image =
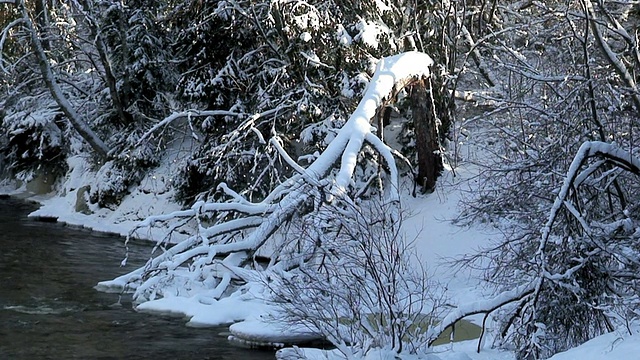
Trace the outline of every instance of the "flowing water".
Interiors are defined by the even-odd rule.
[[[213,328],[189,328],[184,325],[185,319],[161,317],[137,313],[132,309],[131,298],[126,295],[100,293],[92,288],[98,281],[112,278],[126,271],[118,266],[124,255],[123,238],[28,219],[27,214],[35,209],[34,205],[11,199],[0,198],[0,359],[228,359],[251,360],[274,359],[274,351],[248,350],[228,342],[225,327]],[[144,262],[151,249],[145,244],[130,247],[129,269]]]

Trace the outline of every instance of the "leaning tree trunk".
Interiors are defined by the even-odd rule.
[[[44,32],[48,31],[49,24],[48,19],[47,8],[44,0],[36,0],[35,3],[37,30],[39,31],[39,35],[42,37],[41,41],[44,51],[50,51],[51,49],[50,43],[48,37],[44,36]]]
[[[410,88],[410,96],[411,106],[416,142],[416,149],[418,160],[418,172],[416,176],[416,183],[421,186],[423,192],[431,192],[434,190],[437,178],[443,169],[442,157],[440,150],[439,127],[441,126],[440,121],[436,114],[436,109],[428,90],[429,83],[424,79],[415,82]]]
[[[44,48],[33,22],[27,11],[24,0],[16,0],[15,4],[17,5],[26,26],[30,34],[32,46],[45,83],[51,94],[54,99],[73,127],[78,133],[91,147],[98,155],[104,159],[108,157],[109,150],[105,144],[95,133],[74,109],[56,81]]]

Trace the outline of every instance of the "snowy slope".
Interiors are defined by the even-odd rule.
[[[450,266],[451,260],[488,244],[498,237],[496,233],[479,225],[463,228],[452,225],[450,220],[456,217],[460,199],[465,191],[473,191],[477,168],[469,162],[463,162],[456,169],[446,168],[433,194],[411,196],[411,185],[405,182],[400,184],[401,205],[410,212],[403,225],[407,239],[414,240],[417,266],[424,266],[432,277],[446,288],[447,306],[453,308],[488,297],[479,280],[479,274],[466,270],[457,270]],[[101,209],[89,206],[90,214],[80,214],[76,210],[81,188],[86,185],[100,186],[84,159],[76,157],[69,159],[70,174],[54,194],[30,197],[44,205],[31,216],[54,217],[60,221],[101,231],[126,235],[142,220],[151,215],[163,214],[178,210],[179,206],[172,202],[171,180],[181,148],[168,152],[161,166],[146,176],[138,187],[133,188],[116,209]],[[170,296],[146,302],[138,306],[138,310],[153,313],[181,314],[188,318],[190,326],[212,326],[231,323],[231,332],[248,340],[276,343],[314,337],[303,329],[281,328],[266,320],[275,309],[261,298],[260,284],[248,284],[243,290],[216,301],[210,296],[201,296],[207,288],[176,289],[177,296]],[[582,359],[632,359],[640,348],[639,336],[615,333],[602,336],[567,352],[554,356],[553,360]],[[492,350],[490,339],[485,339],[481,353],[476,353],[477,341],[470,341],[435,347],[427,359],[454,360],[505,360],[514,358],[511,352]],[[350,151],[351,156],[342,158],[342,167],[333,190],[337,194],[344,192],[350,180],[355,160],[355,151]],[[359,146],[370,129],[368,121],[377,106],[364,106],[353,114],[361,119],[352,122],[351,133],[361,131],[363,139],[353,143]],[[152,232],[135,235],[142,238],[159,239],[167,229],[153,228]],[[299,350],[313,358],[331,358],[335,355],[312,350]],[[123,285],[124,278],[98,285],[104,290]],[[346,135],[330,144],[335,147],[351,138]],[[328,159],[326,163],[314,164],[321,168],[332,166],[334,159]],[[390,354],[380,352],[366,357],[389,358]],[[296,354],[288,350],[280,353],[285,358]],[[470,320],[480,323],[478,317]],[[9,192],[17,194],[21,190]],[[478,152],[465,151],[469,154]]]
[[[434,193],[412,197],[410,186],[405,184],[401,199],[403,206],[411,212],[403,224],[408,239],[415,239],[415,248],[418,255],[435,279],[447,286],[449,302],[454,305],[476,300],[483,295],[482,286],[471,272],[455,272],[448,265],[452,258],[472,251],[491,241],[497,236],[491,230],[478,226],[462,228],[453,225],[448,221],[457,215],[458,203],[463,193],[473,187],[474,166],[464,164],[455,169],[455,174],[449,169],[445,171]],[[180,208],[171,199],[171,194],[157,179],[165,169],[158,169],[157,173],[148,175],[141,187],[133,190],[117,210],[100,209],[89,215],[76,213],[74,209],[75,195],[74,188],[92,174],[84,172],[82,162],[71,166],[80,169],[66,181],[64,187],[68,191],[31,197],[44,205],[31,215],[38,216],[54,216],[63,222],[112,233],[126,234],[137,224],[136,220],[153,213],[162,213]],[[279,335],[278,329],[271,329],[260,324],[260,317],[270,311],[269,306],[253,298],[249,293],[243,298],[222,300],[215,304],[204,304],[199,302],[197,294],[189,298],[179,297],[162,299],[142,304],[138,310],[153,313],[179,313],[190,319],[189,326],[208,326],[248,319],[256,326],[254,332],[266,332],[266,337]],[[603,335],[569,351],[555,355],[552,360],[611,360],[640,358],[640,337],[636,326],[631,333],[619,332]],[[476,354],[477,340],[435,347],[431,360],[510,360],[514,358],[513,353],[491,349],[490,341],[485,341],[481,352]],[[303,349],[308,356],[326,359],[328,354],[309,349]],[[5,189],[5,193],[18,194],[13,189]],[[155,234],[145,234],[151,237]]]
[[[640,359],[640,328],[636,325],[627,330],[623,329],[597,337],[577,347],[553,356],[548,360],[629,360]]]

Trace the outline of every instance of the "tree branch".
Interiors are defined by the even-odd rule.
[[[640,90],[639,92],[634,78],[627,68],[613,51],[603,37],[595,17],[595,12],[591,0],[583,0],[585,4],[586,14],[590,22],[596,43],[602,51],[609,62],[614,68],[625,84],[631,91],[631,96],[637,110],[640,111]]]
[[[17,5],[24,21],[31,38],[31,44],[34,50],[42,76],[52,96],[67,118],[73,127],[100,157],[104,159],[108,158],[109,150],[105,143],[100,139],[74,109],[71,104],[62,91],[56,80],[41,42],[23,1],[18,1]]]
[[[431,345],[445,330],[464,318],[472,315],[484,313],[490,313],[506,305],[523,299],[533,293],[536,287],[536,282],[528,284],[522,285],[512,290],[504,292],[490,299],[470,303],[462,305],[452,311],[434,328],[430,329],[430,338],[429,345]]]

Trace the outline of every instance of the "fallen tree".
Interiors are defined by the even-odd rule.
[[[176,230],[191,221],[197,222],[197,232],[187,239],[167,249],[169,236],[159,241],[153,251],[163,248],[163,253],[149,260],[146,265],[116,279],[98,284],[100,288],[135,289],[134,297],[138,303],[164,296],[167,292],[187,296],[177,289],[200,287],[205,295],[217,300],[237,288],[232,284],[257,280],[264,271],[276,269],[287,270],[296,267],[301,260],[291,253],[300,250],[293,246],[281,246],[279,234],[295,219],[312,214],[325,204],[336,202],[352,203],[363,194],[373,181],[355,181],[356,169],[365,148],[374,152],[379,160],[373,172],[382,185],[380,194],[388,204],[399,201],[398,171],[394,157],[403,157],[376,136],[370,122],[387,99],[411,83],[429,77],[432,59],[424,53],[410,52],[381,59],[359,105],[325,150],[305,169],[285,152],[277,135],[268,140],[284,162],[295,170],[295,174],[279,185],[260,202],[250,202],[222,182],[217,189],[224,194],[226,200],[216,202],[198,201],[189,209],[151,217],[142,222],[134,232],[161,223],[171,223],[170,229]],[[270,263],[260,266],[255,260],[258,255],[268,255]]]

